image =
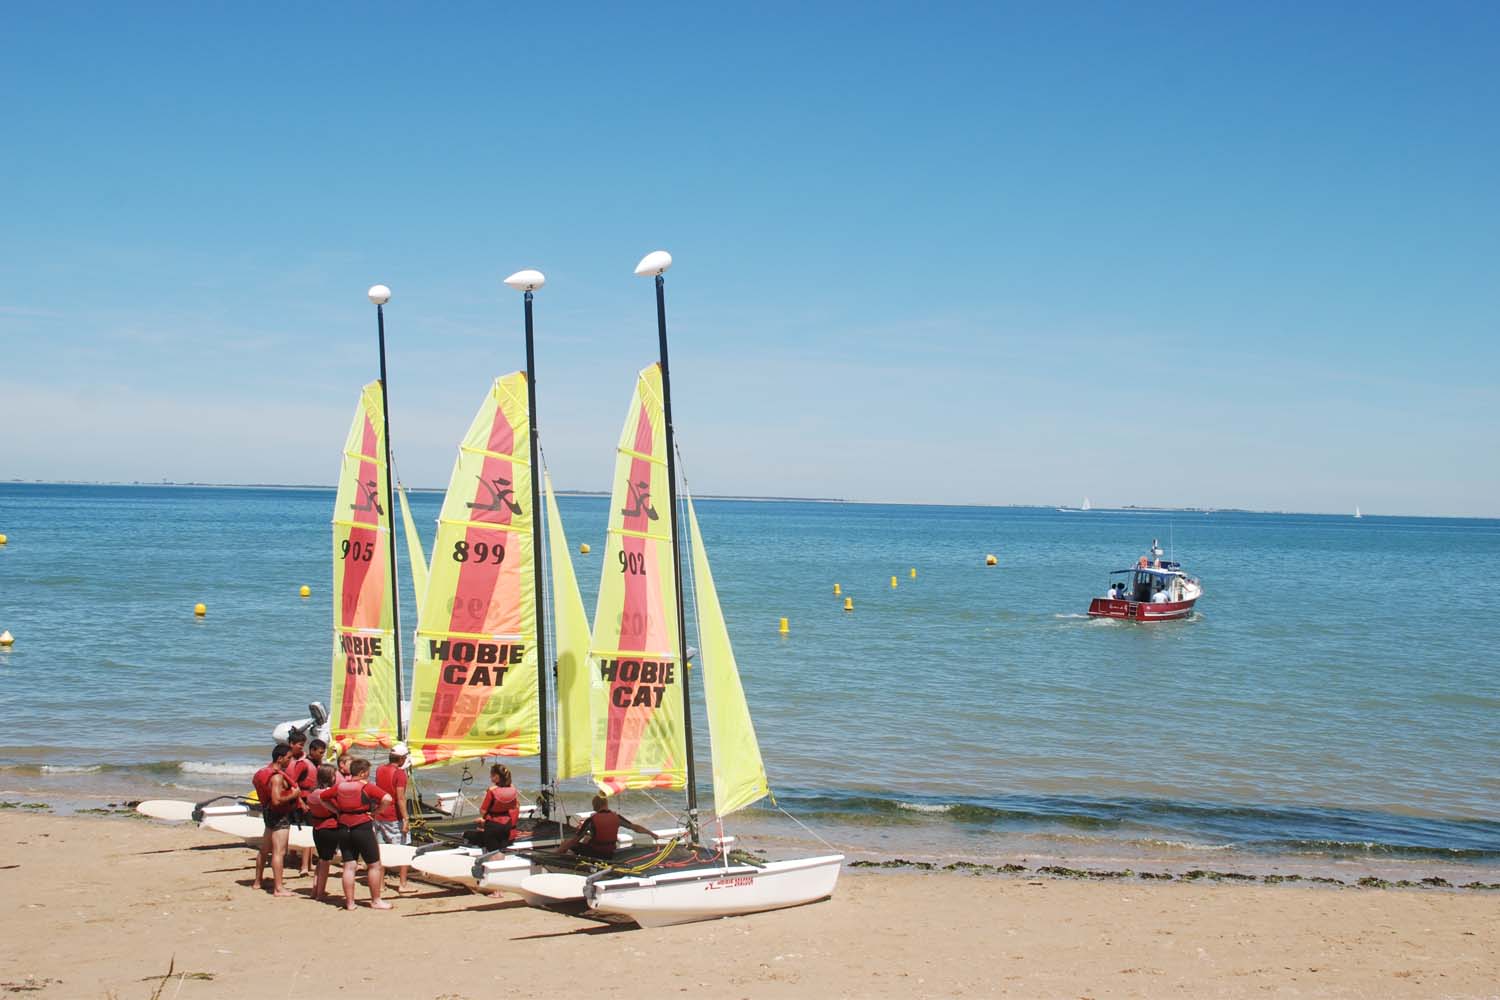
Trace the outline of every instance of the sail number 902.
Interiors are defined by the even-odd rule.
[[[643,553],[629,553],[621,550],[618,554],[620,565],[620,572],[635,575],[644,575],[646,559]]]
[[[505,548],[499,544],[490,544],[483,541],[475,542],[472,546],[465,540],[455,541],[452,557],[454,561],[462,563],[471,561],[478,563],[489,562],[495,564],[501,564],[505,556]]]

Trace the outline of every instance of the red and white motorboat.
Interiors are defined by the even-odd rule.
[[[1188,617],[1197,601],[1202,595],[1202,586],[1198,580],[1185,574],[1178,563],[1164,559],[1158,540],[1154,539],[1150,552],[1140,557],[1135,567],[1111,572],[1109,593],[1105,596],[1093,599],[1088,610],[1088,616],[1147,622],[1176,620]]]

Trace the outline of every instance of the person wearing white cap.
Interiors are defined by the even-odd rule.
[[[409,819],[406,792],[409,778],[406,770],[409,748],[405,742],[397,742],[389,749],[389,762],[376,769],[373,782],[387,792],[391,799],[373,816],[376,836],[380,843],[399,845],[410,844]],[[399,870],[398,894],[406,892],[409,868],[403,865]]]

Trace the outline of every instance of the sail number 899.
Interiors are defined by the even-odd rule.
[[[620,565],[620,572],[635,575],[644,575],[646,561],[644,553],[632,553],[621,551],[618,554]]]
[[[475,542],[472,546],[465,540],[455,541],[452,557],[454,561],[462,563],[472,561],[478,563],[490,562],[497,565],[503,562],[505,555],[505,548],[499,544],[490,544],[483,541]]]

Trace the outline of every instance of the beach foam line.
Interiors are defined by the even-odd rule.
[[[179,764],[179,768],[182,772],[190,774],[231,776],[250,776],[255,774],[258,769],[258,765],[246,763],[232,762],[218,762],[184,761]]]
[[[98,764],[88,765],[65,765],[43,764],[37,769],[41,775],[58,774],[75,774],[96,773],[103,770],[103,765]]]

